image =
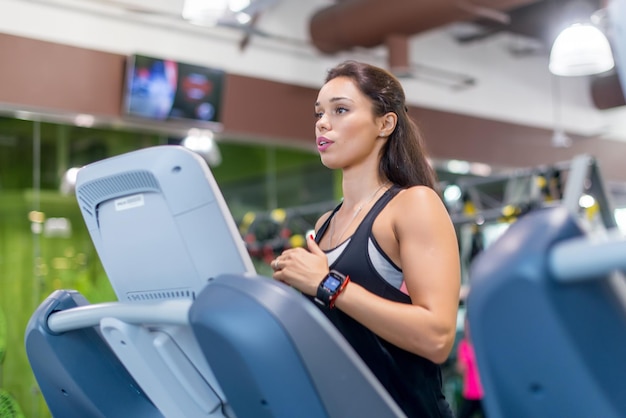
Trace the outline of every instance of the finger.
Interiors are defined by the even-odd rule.
[[[319,246],[315,241],[312,235],[309,235],[307,239],[307,246],[309,251],[314,254],[321,255],[325,255],[325,253],[321,250]]]

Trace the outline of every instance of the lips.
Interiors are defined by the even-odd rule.
[[[324,151],[334,143],[334,142],[324,137],[318,137],[316,141],[318,149],[318,151],[322,152]]]

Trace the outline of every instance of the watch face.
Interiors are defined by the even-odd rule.
[[[326,280],[324,282],[324,287],[328,289],[330,292],[334,292],[338,288],[341,283],[342,282],[338,279],[332,276],[328,276]]]

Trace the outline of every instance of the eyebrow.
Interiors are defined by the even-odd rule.
[[[339,101],[344,100],[352,101],[353,103],[353,100],[347,97],[343,97],[339,96],[341,97],[334,97],[329,100],[331,103]],[[315,102],[315,106],[319,106],[321,102],[317,101]]]

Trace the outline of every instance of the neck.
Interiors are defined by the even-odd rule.
[[[352,189],[352,190],[344,188],[344,192],[347,192],[343,200],[343,205],[344,210],[353,211],[359,211],[372,202],[389,183],[387,180],[376,184],[364,186],[365,185],[358,185],[358,189]]]
[[[370,195],[376,189],[388,179],[379,176],[379,159],[372,154],[359,163],[346,167],[341,170],[342,176],[342,191],[344,199],[344,205],[349,206],[356,206]]]
[[[387,181],[381,184],[368,195],[360,200],[356,205],[346,206],[345,199],[340,211],[350,217],[341,233],[335,238],[335,225],[337,222],[337,215],[332,218],[330,226],[329,244],[331,248],[337,243],[341,242],[343,237],[353,223],[358,217],[360,213],[374,201],[379,192],[387,186],[389,182]]]
[[[368,181],[361,178],[354,179],[353,181],[344,178],[342,186],[343,196],[343,206],[348,209],[352,208],[356,208],[363,205],[381,190],[386,187],[389,183],[388,181],[379,179],[378,178]]]

